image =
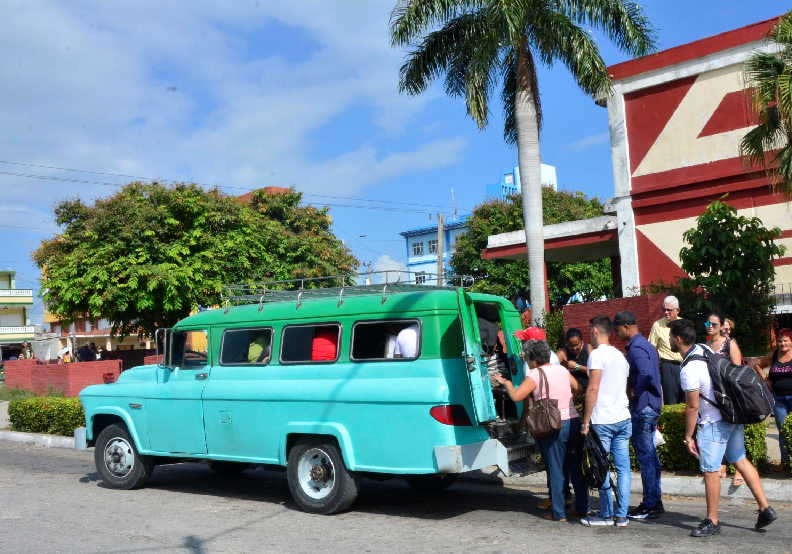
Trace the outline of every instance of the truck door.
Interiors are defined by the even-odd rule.
[[[148,426],[149,442],[151,450],[176,454],[199,454],[207,452],[205,436],[202,402],[203,391],[209,374],[208,332],[203,330],[174,331],[166,355],[166,367],[160,367],[155,397],[147,401],[148,406],[142,407],[148,411]]]
[[[462,289],[458,289],[458,302],[465,349],[464,353],[474,412],[473,418],[477,424],[495,420],[497,416],[494,400],[488,375],[486,362],[482,357],[481,340],[479,334],[477,315],[472,298]]]

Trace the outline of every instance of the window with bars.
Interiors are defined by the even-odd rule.
[[[412,246],[412,250],[413,256],[422,256],[424,253],[424,243],[422,242],[414,242]]]
[[[429,254],[433,254],[437,253],[437,249],[438,243],[437,239],[433,239],[428,241],[428,250]]]

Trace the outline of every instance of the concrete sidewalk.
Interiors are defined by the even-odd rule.
[[[503,476],[495,466],[487,469],[464,474],[463,479],[517,488],[535,489],[539,491],[546,491],[546,473],[542,472],[524,476]],[[663,472],[661,479],[662,494],[691,497],[704,497],[704,484],[702,476],[686,476]],[[792,476],[788,479],[779,479],[763,478],[762,483],[769,502],[792,502]],[[753,499],[752,494],[746,485],[735,487],[731,485],[731,477],[723,480],[721,495],[725,499]],[[632,472],[631,494],[642,494],[642,485],[640,473]]]

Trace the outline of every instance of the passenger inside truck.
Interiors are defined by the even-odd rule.
[[[497,382],[494,376],[499,375],[504,378],[511,379],[508,360],[506,341],[502,331],[499,308],[496,304],[478,302],[475,304],[482,350],[482,356],[486,358],[488,371],[497,414],[502,419],[513,419],[517,417],[516,405],[508,396],[504,387]]]

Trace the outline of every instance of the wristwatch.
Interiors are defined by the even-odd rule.
[[[688,445],[691,441],[687,439],[683,439],[682,442],[683,445]]]

